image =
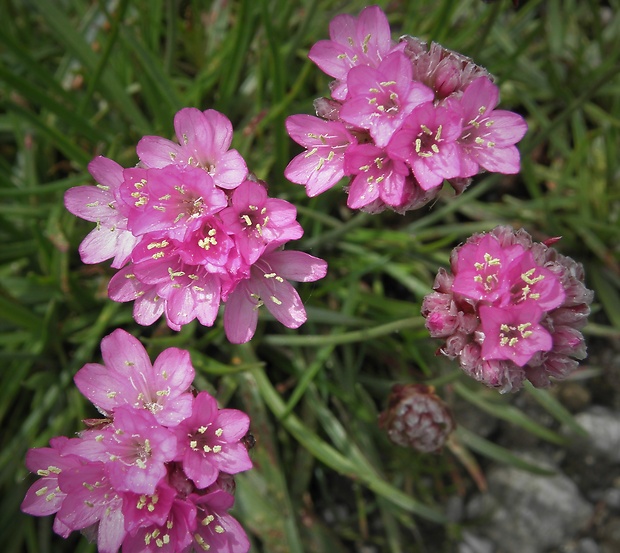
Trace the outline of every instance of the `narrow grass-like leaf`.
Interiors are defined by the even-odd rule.
[[[491,442],[460,426],[455,431],[459,440],[468,447],[484,456],[504,464],[510,465],[531,473],[545,475],[551,475],[555,474],[554,472],[530,462],[524,460],[508,450]]]
[[[496,417],[522,428],[528,432],[547,441],[558,445],[562,445],[566,444],[568,440],[564,437],[549,429],[537,423],[520,410],[502,400],[501,402],[494,400],[495,397],[485,390],[477,393],[472,391],[466,386],[460,383],[454,383],[454,390],[466,400],[484,411]]]

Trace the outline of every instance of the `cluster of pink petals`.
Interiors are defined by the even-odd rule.
[[[189,390],[195,374],[188,352],[173,347],[163,351],[152,365],[141,343],[119,328],[103,339],[101,346],[104,364],[87,364],[75,375],[75,384],[105,417],[86,421],[87,429],[77,438],[58,437],[50,440],[50,447],[29,449],[25,465],[40,478],[30,487],[22,504],[22,511],[37,516],[55,515],[53,529],[65,538],[73,531],[80,531],[96,540],[99,553],[114,553],[122,549],[123,553],[184,553],[208,551],[215,553],[247,553],[249,541],[242,527],[228,512],[234,504],[234,474],[250,469],[252,464],[242,439],[248,431],[249,417],[236,409],[219,409],[215,399],[206,392],[193,393]]]
[[[548,387],[551,378],[564,379],[578,367],[578,361],[586,357],[585,341],[580,329],[586,324],[594,292],[585,287],[583,267],[572,259],[560,254],[547,243],[534,242],[525,230],[514,231],[511,227],[500,226],[485,234],[476,234],[454,250],[451,259],[451,273],[441,268],[435,280],[434,291],[423,300],[422,313],[431,336],[445,340],[439,352],[458,361],[463,370],[478,381],[504,392],[518,390],[526,378],[536,387]]]
[[[291,181],[305,186],[308,196],[313,197],[332,187],[346,176],[350,178],[348,189],[348,207],[374,213],[388,208],[400,213],[423,206],[437,196],[446,179],[458,194],[470,183],[473,176],[484,170],[509,174],[517,173],[521,165],[516,145],[528,128],[522,116],[496,108],[499,102],[499,91],[487,72],[467,58],[433,43],[429,46],[417,38],[403,36],[398,43],[393,42],[387,18],[380,8],[372,6],[364,9],[358,18],[348,15],[338,15],[330,23],[330,39],[317,42],[310,50],[309,58],[333,79],[330,99],[320,98],[314,104],[318,116],[294,115],[287,119],[286,126],[291,138],[306,149],[292,160],[284,172]]]
[[[121,302],[134,302],[134,318],[140,324],[148,326],[164,315],[169,327],[176,330],[195,319],[205,326],[213,325],[221,304],[226,303],[224,329],[230,341],[238,343],[250,340],[256,329],[258,307],[264,305],[285,327],[298,328],[306,319],[306,313],[296,290],[288,281],[313,281],[325,277],[327,264],[322,260],[302,252],[280,251],[286,242],[300,238],[304,232],[296,219],[296,207],[283,200],[269,197],[264,183],[252,178],[241,155],[231,147],[232,125],[226,117],[217,111],[186,108],[176,114],[174,122],[178,143],[156,136],[144,136],[136,146],[140,162],[135,168],[123,168],[111,159],[99,156],[90,163],[89,170],[98,185],[72,188],[65,194],[65,205],[72,214],[97,224],[80,246],[81,259],[86,263],[96,263],[109,259],[118,271],[110,282],[108,291],[111,299]]]

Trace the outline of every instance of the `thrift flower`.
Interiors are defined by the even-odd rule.
[[[127,218],[117,200],[118,190],[123,181],[123,168],[111,160],[100,156],[91,161],[88,167],[91,174],[97,182],[97,186],[82,186],[69,189],[65,194],[65,205],[71,213],[85,220],[97,223],[96,227],[87,236],[81,244],[79,250],[82,261],[89,264],[97,263],[113,258],[112,267],[119,268],[123,266],[129,258],[133,248],[140,240],[127,229]]]
[[[260,256],[268,244],[276,245],[300,238],[304,231],[296,220],[296,209],[292,204],[280,199],[268,198],[265,187],[259,183],[248,180],[238,187],[232,194],[230,207],[221,213],[222,221],[230,233],[235,235],[237,240],[237,249],[246,263],[251,266]]]
[[[107,295],[116,302],[134,302],[133,318],[141,325],[151,325],[163,316],[169,328],[176,331],[196,319],[204,326],[214,325],[222,304],[226,303],[239,284],[245,290],[254,265],[266,251],[272,251],[303,235],[295,207],[285,200],[268,197],[267,186],[248,173],[246,164],[236,150],[231,150],[232,125],[225,116],[213,110],[202,111],[186,107],[176,114],[174,124],[179,143],[155,136],[143,137],[136,148],[141,163],[136,167],[124,169],[111,160],[101,157],[91,161],[90,171],[101,184],[70,189],[65,196],[65,204],[71,212],[98,225],[80,246],[82,261],[92,264],[113,257],[112,266],[120,270],[110,279]],[[289,167],[291,178],[301,178],[311,192],[333,186],[344,174],[342,145],[356,140],[340,122],[331,123],[314,118],[319,123],[309,130],[303,126],[308,116],[300,116],[300,140],[312,147]],[[248,341],[254,333],[255,321],[246,335]]]
[[[220,471],[232,474],[247,470],[252,467],[247,450],[240,441],[249,429],[249,418],[245,413],[231,409],[218,410],[216,400],[206,392],[199,392],[194,401],[192,415],[183,421],[177,428],[177,435],[179,442],[177,460],[182,461],[185,474],[200,488],[205,488],[215,482]]]
[[[229,148],[232,142],[233,130],[231,122],[222,114],[214,110],[201,111],[195,108],[184,108],[175,114],[174,125],[179,144],[160,137],[152,136],[143,137],[137,145],[137,153],[144,167],[163,168],[173,163],[181,167],[198,167],[207,172],[217,186],[224,189],[235,189],[247,176],[247,166],[242,156],[235,150]]]
[[[503,392],[519,389],[526,378],[538,387],[547,387],[551,378],[564,379],[578,367],[578,361],[586,356],[585,340],[579,329],[586,323],[594,293],[585,287],[583,267],[570,258],[561,255],[547,244],[534,242],[525,230],[514,231],[511,227],[498,227],[486,234],[476,234],[454,250],[451,261],[452,273],[440,269],[435,281],[434,291],[423,300],[422,313],[426,320],[426,326],[432,336],[444,340],[439,352],[458,361],[462,369],[472,377]]]
[[[234,474],[253,467],[244,441],[249,425],[248,415],[235,409],[220,409],[215,399],[206,392],[192,394],[188,390],[194,375],[188,352],[174,348],[165,349],[152,364],[140,342],[118,328],[102,340],[103,365],[87,364],[77,373],[75,380],[79,388],[106,417],[84,421],[87,427],[77,438],[53,438],[49,448],[30,449],[26,458],[27,467],[39,477],[29,489],[22,504],[22,511],[37,516],[55,515],[53,530],[64,538],[77,529],[97,542],[98,551],[104,553],[189,552],[191,547],[216,553],[247,553],[250,543],[241,526],[228,512],[234,502]]]
[[[392,42],[387,17],[376,5],[363,9],[358,18],[340,14],[330,24],[330,39],[317,42],[310,50],[309,57],[327,74],[337,79],[331,85],[331,98],[319,98],[314,103],[317,116],[291,115],[285,124],[291,138],[306,149],[289,163],[284,175],[291,181],[306,186],[307,195],[312,197],[329,189],[345,176],[350,177],[348,207],[376,214],[388,208],[401,213],[424,206],[437,197],[446,180],[458,195],[467,188],[475,175],[485,170],[510,174],[518,172],[520,160],[515,144],[524,136],[527,126],[522,116],[498,109],[499,92],[488,72],[463,55],[410,36],[403,36],[398,44]],[[375,162],[358,163],[358,159],[372,148],[379,152]]]
[[[349,187],[347,205],[351,208],[356,209],[364,207],[379,199],[386,204],[395,208],[407,203],[410,193],[407,181],[410,170],[404,162],[393,159],[383,150],[372,144],[361,144],[350,147],[345,154],[344,169],[347,174],[354,176]]]
[[[460,177],[468,177],[477,174],[480,166],[489,171],[510,174],[518,173],[520,168],[520,156],[515,144],[526,134],[527,126],[522,117],[512,112],[494,109],[499,102],[498,88],[486,77],[479,77],[466,88],[459,102],[463,119],[463,131],[457,142],[461,150],[460,154],[462,166]]]
[[[457,147],[455,143],[461,133],[461,117],[460,112],[444,107],[437,107],[429,103],[414,109],[405,120],[401,129],[394,134],[387,147],[387,152],[392,158],[407,162],[421,188],[425,190],[429,190],[442,184],[443,180],[460,176],[461,167]]]
[[[389,24],[385,15],[378,6],[371,6],[363,9],[358,18],[345,14],[338,15],[330,22],[329,29],[330,39],[317,42],[311,49],[308,56],[317,66],[327,74],[337,79],[332,91],[333,97],[340,100],[344,99],[347,95],[346,78],[350,69],[360,65],[376,67],[393,47]]]
[[[243,343],[252,338],[256,328],[259,308],[264,305],[275,318],[289,328],[297,328],[306,321],[306,312],[298,293],[287,280],[302,282],[311,282],[324,277],[328,266],[323,260],[302,252],[277,250],[264,254],[252,267],[249,278],[242,280],[231,294],[227,302],[224,318],[224,326],[227,337],[232,343]]]
[[[250,545],[247,536],[238,522],[227,512],[233,505],[234,499],[232,495],[221,489],[217,489],[200,496],[191,496],[197,509],[197,517],[199,522],[196,526],[196,530],[193,536],[195,551],[219,551],[227,553],[244,553],[249,550]]]
[[[327,121],[308,115],[294,115],[286,119],[286,130],[294,141],[308,149],[303,153],[298,155],[289,163],[285,170],[285,177],[293,182],[305,185],[308,196],[313,197],[333,187],[345,174],[343,169],[344,159],[344,154],[348,145],[356,141],[342,122]]]
[[[125,203],[128,214],[128,228],[137,236],[157,232],[166,237],[183,241],[186,235],[199,228],[204,219],[227,207],[227,198],[223,191],[215,187],[213,180],[208,173],[192,167],[180,170],[177,166],[170,166],[159,169],[125,169],[124,180],[119,190],[120,196]]]
[[[77,387],[105,416],[109,416],[118,408],[125,405],[151,413],[159,424],[169,427],[175,426],[191,414],[193,399],[189,389],[195,375],[188,352],[175,348],[169,348],[163,351],[152,364],[141,342],[122,329],[118,329],[102,339],[101,348],[104,365],[88,363],[78,371],[74,378]]]
[[[402,125],[407,115],[416,107],[434,99],[433,92],[425,86],[411,80],[412,69],[408,58],[401,52],[396,51],[385,58],[376,69],[365,66],[359,66],[352,69],[347,76],[348,96],[340,111],[342,120],[359,128],[368,129],[377,147],[385,147],[393,135]]]

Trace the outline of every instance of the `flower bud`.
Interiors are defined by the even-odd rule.
[[[386,430],[389,438],[393,443],[405,447],[409,447],[424,453],[438,452],[444,445],[448,436],[455,429],[455,423],[448,407],[434,392],[434,387],[419,384],[395,385],[390,396],[387,410],[382,413],[379,418],[379,425]]]

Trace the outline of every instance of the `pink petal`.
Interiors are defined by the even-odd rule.
[[[250,424],[250,420],[247,414],[241,411],[234,409],[220,409],[217,415],[214,425],[223,429],[222,439],[228,442],[235,442],[240,440],[247,434]]]
[[[112,193],[118,189],[123,180],[123,169],[119,164],[112,160],[99,155],[91,161],[88,166],[88,171],[99,184],[109,187]]]
[[[318,280],[324,277],[327,271],[327,263],[323,260],[303,252],[288,250],[284,250],[271,253],[263,257],[270,267],[275,273],[283,278],[299,282],[309,282]]]
[[[131,372],[137,371],[141,372],[150,370],[152,365],[144,347],[139,340],[127,332],[121,329],[117,329],[109,335],[103,338],[101,342],[101,350],[104,363],[108,369],[112,369],[119,374],[127,374],[129,370],[128,367],[131,367]]]
[[[305,309],[297,291],[287,281],[279,282],[272,278],[269,283],[260,280],[256,282],[257,287],[261,298],[269,312],[280,322],[289,328],[297,328],[303,324],[307,318]]]
[[[258,303],[256,299],[252,297],[250,292],[245,282],[240,282],[228,298],[225,306],[224,317],[224,326],[227,338],[232,343],[236,344],[247,343],[253,336],[256,329],[258,318]]]
[[[114,199],[113,192],[89,185],[71,188],[65,192],[64,201],[65,207],[73,214],[85,220],[93,222],[103,222],[112,221],[116,222],[123,219],[116,209],[109,205]]]
[[[137,154],[141,162],[148,168],[161,168],[174,163],[181,152],[181,147],[177,144],[167,139],[157,136],[144,136],[138,143],[136,149]]]

